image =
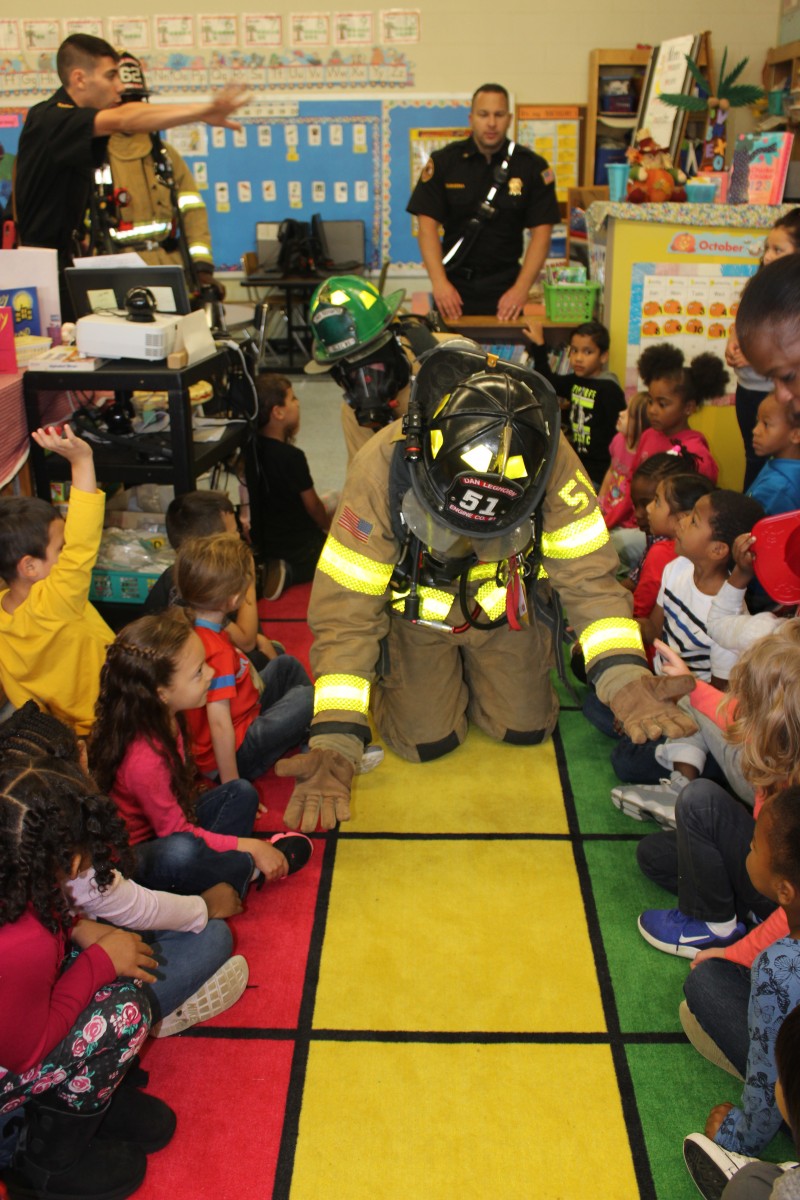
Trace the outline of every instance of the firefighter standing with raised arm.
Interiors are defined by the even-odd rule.
[[[426,762],[458,747],[471,720],[496,740],[532,746],[549,737],[557,721],[558,703],[548,675],[554,661],[549,584],[558,590],[583,646],[589,678],[635,740],[677,734],[693,725],[671,700],[690,688],[692,680],[656,678],[649,673],[629,595],[615,580],[617,560],[589,480],[559,430],[558,402],[549,384],[531,371],[487,356],[473,343],[460,339],[430,352],[415,379],[407,418],[380,430],[351,463],[342,496],[317,568],[308,616],[315,638],[310,657],[316,680],[309,754],[281,762],[276,771],[297,780],[285,817],[288,826],[314,829],[321,811],[323,829],[348,818],[351,778],[369,736],[368,711],[387,745],[406,760]]]
[[[219,287],[213,279],[213,259],[207,209],[188,166],[175,148],[165,143],[158,132],[120,132],[113,133],[108,142],[108,166],[98,171],[99,183],[92,216],[95,244],[100,252],[135,250],[149,264],[182,265],[186,271],[188,290],[196,295],[209,286]],[[119,61],[119,75],[123,88],[121,102],[145,101],[149,95],[140,62],[132,55],[123,53]]]

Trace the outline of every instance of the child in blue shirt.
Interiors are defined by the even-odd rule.
[[[759,404],[757,420],[753,433],[752,442],[755,454],[767,460],[746,493],[761,503],[767,515],[775,515],[800,509],[800,420],[795,420],[791,406],[778,402],[774,392],[769,392]]]

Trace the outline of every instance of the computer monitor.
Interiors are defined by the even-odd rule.
[[[66,268],[65,274],[75,313],[78,318],[97,312],[124,310],[126,295],[131,288],[146,287],[153,293],[159,313],[189,314],[191,309],[183,268],[178,265],[156,265],[91,267],[91,259],[86,259],[87,265]]]
[[[280,271],[279,260],[281,245],[278,235],[280,226],[280,222],[257,221],[256,226],[256,237],[257,273],[276,273]]]
[[[343,273],[362,270],[365,260],[365,235],[364,222],[360,220],[323,220],[319,213],[311,216],[311,231],[321,252],[317,263],[318,269]]]

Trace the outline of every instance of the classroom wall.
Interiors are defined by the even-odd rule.
[[[778,43],[781,0],[707,0],[699,5],[693,0],[672,0],[668,5],[655,0],[509,0],[492,5],[483,0],[419,0],[407,6],[421,12],[422,41],[404,48],[415,69],[414,89],[427,93],[471,92],[478,83],[492,79],[504,83],[521,102],[584,102],[587,95],[588,55],[593,48],[627,48],[709,28],[717,60],[727,45],[729,63],[750,56],[742,81],[759,82],[765,51]],[[198,8],[186,0],[140,0],[135,15],[198,13]],[[275,0],[264,11],[288,17],[291,12],[332,12],[346,9],[332,4],[297,5]],[[24,15],[29,18],[63,16],[65,11],[51,0],[27,0]],[[124,2],[110,10],[96,0],[85,0],[74,12],[74,16],[122,15],[126,9]],[[406,6],[382,0],[360,0],[355,9],[374,12]],[[226,5],[199,4],[200,13],[231,11]],[[259,11],[255,6],[243,6],[239,11]]]

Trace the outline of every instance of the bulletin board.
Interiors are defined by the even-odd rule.
[[[422,274],[421,258],[415,234],[415,221],[405,209],[420,172],[431,152],[452,141],[469,135],[469,115],[471,98],[440,99],[419,97],[387,101],[384,106],[383,135],[384,191],[382,249],[384,262],[387,258],[396,270],[417,271]]]
[[[164,135],[186,160],[207,206],[215,263],[219,271],[239,269],[241,253],[255,249],[255,227],[257,221],[279,221],[290,218],[308,221],[317,212],[325,219],[362,219],[366,230],[366,265],[371,268],[379,264],[382,202],[381,101],[305,100],[289,98],[250,105],[239,119],[243,126],[242,133],[203,125],[177,127]]]
[[[555,175],[557,198],[565,213],[569,188],[579,187],[579,172],[582,159],[586,112],[585,106],[569,105],[539,105],[519,104],[516,114],[516,140],[547,160]]]

